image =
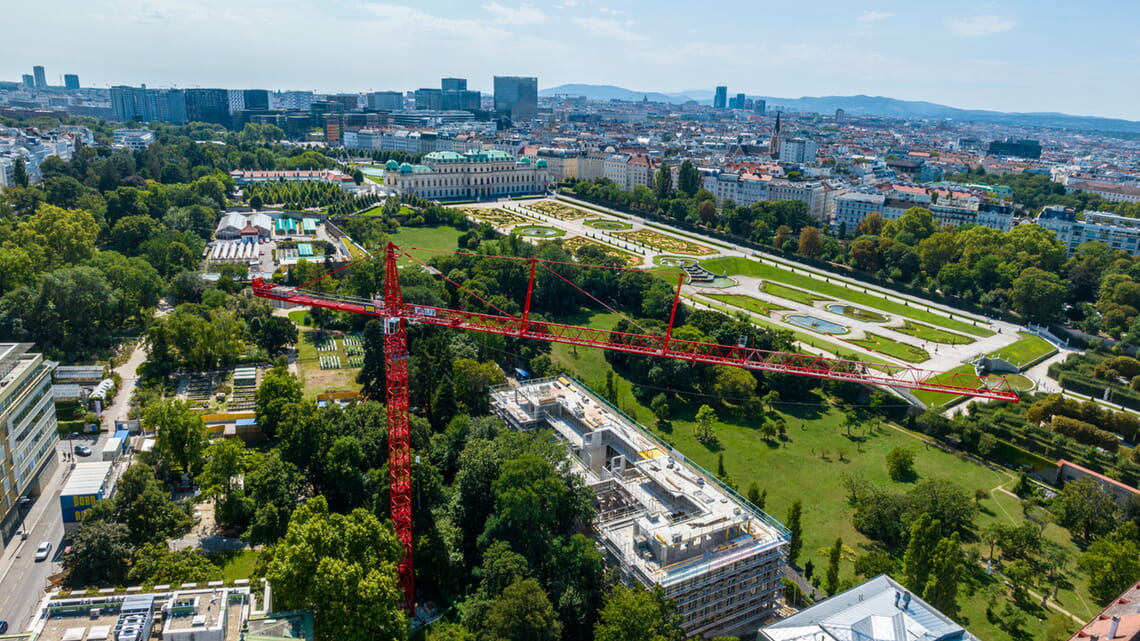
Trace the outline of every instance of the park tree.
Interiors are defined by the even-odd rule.
[[[121,523],[104,520],[94,520],[82,524],[71,540],[71,552],[63,558],[63,568],[68,571],[67,584],[74,588],[101,586],[111,587],[125,584],[127,577],[132,548],[127,527]]]
[[[182,507],[171,500],[169,491],[157,479],[152,468],[144,463],[134,463],[124,471],[118,482],[114,499],[113,520],[127,527],[132,545],[138,546],[150,542],[162,542],[179,536],[188,531],[192,524],[191,518]]]
[[[914,245],[929,237],[937,231],[937,226],[934,220],[932,212],[928,209],[916,206],[907,209],[899,219],[890,221],[883,228],[882,235]]]
[[[247,523],[255,503],[248,497],[241,478],[249,469],[250,457],[241,439],[222,438],[215,441],[207,447],[204,457],[206,461],[198,481],[203,490],[203,495],[215,499],[215,520],[221,524],[242,527]]]
[[[837,592],[839,585],[839,581],[840,561],[842,556],[843,546],[842,538],[840,536],[829,551],[828,557],[829,561],[826,576],[825,588],[829,595],[833,595]]]
[[[672,196],[673,189],[671,168],[666,162],[662,162],[654,176],[654,196],[659,201],[667,199]]]
[[[803,256],[813,258],[819,255],[823,248],[823,236],[819,229],[813,226],[807,226],[800,231],[798,249],[798,253]]]
[[[400,640],[407,638],[407,624],[401,605],[403,596],[398,585],[397,566],[403,554],[403,549],[393,530],[364,509],[357,509],[346,515],[331,513],[324,498],[317,495],[295,510],[284,538],[274,548],[265,574],[273,587],[274,601],[280,610],[311,609],[315,613],[317,639],[345,641]]]
[[[882,216],[879,212],[871,212],[860,221],[855,230],[857,236],[880,236],[885,222]]]
[[[302,398],[302,389],[300,381],[285,367],[279,366],[273,368],[266,373],[255,394],[256,408],[258,425],[265,434],[272,437],[277,434],[285,408],[291,404],[300,402]]]
[[[977,512],[978,507],[971,494],[955,483],[942,479],[930,479],[918,483],[908,494],[911,513],[915,515],[928,514],[933,519],[941,522],[946,532],[962,531],[968,528]]]
[[[175,551],[171,550],[166,542],[145,544],[134,552],[127,578],[134,585],[144,585],[197,583],[221,578],[221,570],[200,551],[188,548]]]
[[[671,410],[667,396],[663,393],[659,393],[653,397],[650,403],[650,408],[657,420],[659,424],[668,422],[671,414]]]
[[[873,578],[882,574],[894,574],[897,570],[897,565],[894,559],[885,551],[879,548],[873,548],[857,558],[854,564],[854,569],[856,574],[867,579]]]
[[[891,479],[895,481],[904,481],[912,479],[914,476],[913,464],[914,460],[914,453],[911,449],[903,447],[896,447],[889,452],[886,457],[888,472]]]
[[[1062,489],[1052,501],[1051,509],[1059,524],[1068,529],[1086,541],[1090,540],[1093,536],[1108,532],[1114,524],[1117,509],[1114,500],[1098,483],[1088,477],[1065,483]]]
[[[1059,317],[1065,301],[1066,287],[1058,275],[1032,267],[1025,270],[1013,282],[1010,298],[1014,310],[1031,321],[1042,323],[1049,322]]]
[[[656,585],[651,591],[637,587],[628,587],[619,584],[607,596],[594,629],[594,641],[683,641],[686,637],[682,626],[682,618],[676,614],[674,602],[666,598],[661,587]]]
[[[167,399],[150,403],[142,412],[142,424],[147,430],[156,432],[157,438],[156,451],[160,461],[169,466],[170,469],[193,474],[199,469],[207,441],[204,423],[199,415],[193,412],[185,401]]]
[[[710,226],[716,223],[717,217],[717,210],[714,202],[706,200],[699,203],[697,207],[697,214],[702,224]]]
[[[284,351],[286,347],[295,343],[298,338],[298,331],[295,324],[288,318],[277,316],[270,316],[262,321],[256,335],[256,342],[259,347],[266,350],[270,356],[274,356]]]
[[[537,580],[529,578],[520,580],[506,587],[499,596],[492,601],[482,624],[481,637],[490,641],[557,641],[561,640],[562,626],[555,613],[549,598]]]
[[[678,181],[678,190],[691,198],[695,196],[697,192],[701,187],[701,182],[700,173],[690,160],[686,159],[681,164],[679,168]]]
[[[756,482],[751,482],[746,491],[746,497],[750,503],[760,510],[764,510],[766,502],[766,489],[761,491]]]
[[[1112,532],[1093,542],[1079,559],[1078,566],[1088,575],[1089,591],[1098,603],[1105,604],[1120,594],[1140,576],[1140,537],[1135,523],[1129,520]]]
[[[715,443],[717,439],[715,431],[715,425],[718,419],[715,410],[707,405],[702,405],[698,410],[695,417],[694,433],[697,440],[706,445]]]
[[[256,506],[252,519],[249,535],[252,544],[269,544],[275,542],[285,533],[289,518],[305,485],[305,479],[295,465],[283,459],[278,449],[273,449],[267,454],[251,463],[244,479],[244,485],[246,492]]]
[[[18,187],[23,187],[25,188],[29,186],[29,177],[25,163],[25,162],[22,156],[17,156],[13,163],[12,174],[13,184]]]
[[[931,554],[929,575],[922,591],[922,597],[939,611],[951,617],[955,617],[957,610],[957,591],[966,560],[959,539],[958,533],[954,532],[948,537],[942,538],[936,545]]]
[[[922,593],[931,575],[935,549],[942,536],[941,523],[925,513],[918,516],[911,526],[906,549],[903,560],[904,585],[910,590],[918,594]]]
[[[43,249],[41,256],[47,267],[75,264],[92,256],[95,251],[95,242],[99,229],[94,217],[90,212],[80,209],[65,209],[47,204],[43,204],[36,208],[35,213],[18,225],[14,238],[21,248],[38,247]]]
[[[535,453],[525,453],[520,456],[503,461],[491,487],[494,498],[494,508],[486,522],[483,540],[506,540],[533,565],[537,565],[545,559],[556,536],[570,532],[579,523],[588,521],[592,510],[592,498],[576,476],[562,476],[550,461]]]
[[[802,504],[800,500],[796,500],[789,507],[785,523],[790,532],[789,536],[788,551],[788,564],[794,566],[798,558],[803,545],[802,512]]]

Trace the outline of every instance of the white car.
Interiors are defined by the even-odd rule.
[[[34,558],[36,562],[44,561],[49,557],[52,546],[52,542],[44,541],[37,547]]]

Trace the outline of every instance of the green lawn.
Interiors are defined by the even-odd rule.
[[[424,262],[438,255],[440,251],[455,251],[458,246],[458,238],[463,232],[451,226],[423,227],[411,227],[401,226],[396,233],[391,235],[391,241],[403,247],[437,251],[414,251],[407,252]]]
[[[817,302],[828,300],[827,298],[815,295],[799,289],[784,286],[771,281],[764,281],[761,286],[761,291],[776,297],[782,298],[810,306]]]
[[[216,555],[216,560],[221,562],[222,576],[223,580],[228,582],[243,579],[249,579],[256,566],[258,554],[257,550],[247,549],[234,552],[227,552]]]
[[[1002,358],[1015,365],[1023,368],[1035,360],[1051,355],[1058,349],[1048,341],[1035,335],[1022,332],[1018,334],[1023,338],[987,356],[996,358]]]
[[[927,325],[915,322],[908,319],[904,319],[904,326],[898,327],[890,328],[897,332],[909,335],[924,340],[950,345],[967,344],[974,342],[974,339]]]
[[[299,326],[304,326],[308,325],[307,318],[309,315],[309,309],[299,309],[289,312],[288,315],[289,319]]]
[[[930,359],[930,354],[924,349],[896,341],[886,337],[869,332],[865,332],[865,339],[844,339],[850,342],[859,345],[867,349],[881,353],[911,363],[918,363]]]
[[[707,294],[706,297],[716,300],[759,314],[764,315],[777,311],[787,311],[789,308],[771,302],[760,300],[747,296],[736,294]]]
[[[937,392],[926,390],[911,390],[914,396],[929,408],[940,408],[947,407],[963,400],[967,397],[949,393]],[[955,373],[963,373],[974,374],[974,365],[964,364],[936,376],[929,380],[936,383],[949,382]]]
[[[989,329],[975,325],[973,321],[951,318],[865,292],[863,287],[846,285],[843,281],[828,282],[828,276],[809,275],[798,271],[794,273],[787,269],[740,257],[723,257],[701,261],[706,268],[715,273],[737,274],[756,277],[802,288],[836,300],[854,303],[868,308],[906,317],[977,336],[986,337],[994,334]]]

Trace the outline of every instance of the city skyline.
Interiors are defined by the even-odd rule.
[[[961,108],[1027,112],[1051,111],[1140,120],[1136,87],[1117,81],[1134,66],[1137,38],[1126,30],[1140,10],[1096,1],[1083,12],[1052,12],[1050,3],[1020,1],[966,5],[949,15],[934,8],[890,0],[855,6],[833,0],[822,0],[810,16],[794,6],[756,6],[743,2],[716,2],[678,22],[671,6],[635,0],[614,8],[592,0],[531,3],[439,1],[415,5],[361,0],[334,2],[250,0],[239,7],[216,0],[147,0],[131,11],[92,7],[74,0],[55,0],[52,47],[46,47],[34,28],[19,31],[0,44],[0,77],[16,81],[34,65],[45,65],[49,84],[58,85],[62,73],[77,73],[87,86],[131,85],[315,90],[319,92],[401,90],[436,86],[440,77],[466,77],[472,89],[491,94],[494,75],[538,76],[540,89],[568,83],[612,84],[636,90],[675,93],[728,85],[732,93],[788,97],[867,94],[933,102]],[[20,5],[7,10],[15,23],[35,25],[42,10]],[[95,25],[101,45],[93,48],[83,43]]]

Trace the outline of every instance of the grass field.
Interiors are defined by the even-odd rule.
[[[908,491],[912,484],[890,481],[885,462],[886,453],[899,446],[913,450],[918,480],[947,479],[959,485],[972,497],[979,490],[983,496],[975,530],[995,521],[1019,524],[1025,521],[1021,502],[1003,491],[1013,486],[1014,477],[929,446],[908,431],[893,425],[867,423],[853,429],[850,438],[842,427],[843,413],[825,402],[777,404],[778,413],[789,425],[787,440],[767,443],[757,435],[755,418],[722,414],[716,428],[720,448],[712,449],[696,441],[693,431],[695,412],[701,401],[713,404],[710,399],[697,399],[694,404],[678,408],[669,425],[651,429],[703,468],[715,471],[719,452],[724,454],[724,466],[733,483],[743,492],[753,482],[767,492],[766,511],[782,521],[793,500],[803,500],[804,543],[799,566],[811,561],[820,575],[827,566],[826,549],[839,537],[860,556],[871,542],[853,528],[843,480],[848,473],[862,476],[867,482],[898,492]],[[985,586],[998,581],[979,570],[966,573],[959,595],[960,614],[956,620],[986,641],[1013,641],[1012,637],[986,618],[985,609],[995,601]],[[601,350],[555,345],[552,359],[575,372],[581,381],[598,389],[610,369]],[[1060,591],[1058,598],[1062,606],[1080,617],[1092,617],[1094,606],[1088,601],[1084,578],[1073,571],[1074,589]],[[643,424],[652,424],[652,413],[633,398],[629,381],[617,376],[618,408]],[[1063,529],[1045,519],[1045,537],[1061,545],[1075,559],[1080,552]],[[589,318],[589,326],[611,327],[617,316],[599,313]],[[840,566],[840,579],[855,580],[852,560],[843,560]],[[1033,639],[1044,625],[1030,618],[1026,627]],[[968,535],[966,547],[978,551],[983,546]]]
[[[297,360],[306,399],[314,400],[318,394],[336,391],[359,391],[361,387],[355,380],[360,367],[348,367],[348,357],[344,350],[342,341],[338,338],[336,351],[317,351],[315,341],[318,332],[302,330],[297,345]],[[320,369],[320,356],[338,356],[342,365],[341,369]]]
[[[1023,338],[999,350],[988,355],[989,357],[1002,358],[1013,364],[1023,368],[1033,361],[1051,355],[1058,349],[1048,341],[1035,335],[1022,332],[1018,334]]]
[[[844,339],[850,342],[859,345],[867,349],[878,352],[909,363],[919,363],[929,359],[930,355],[925,349],[902,343],[880,335],[864,331],[865,337],[861,339]]]
[[[222,577],[223,581],[233,581],[250,578],[256,566],[258,554],[256,550],[246,549],[233,552],[226,552],[215,555],[214,560],[221,563]]]
[[[299,326],[304,326],[308,325],[309,309],[297,309],[288,313],[289,319]]]
[[[808,290],[825,297],[856,304],[872,309],[928,323],[933,325],[982,337],[992,336],[993,332],[986,328],[977,326],[972,322],[944,316],[865,292],[864,288],[847,286],[841,281],[828,282],[825,277],[810,275],[799,272],[793,273],[787,269],[740,257],[723,257],[703,261],[703,265],[712,272],[719,273],[727,271],[729,275],[737,274],[770,280]]]
[[[771,302],[760,300],[747,296],[736,294],[708,294],[704,295],[709,298],[762,315],[766,315],[772,312],[789,310],[789,308]]]
[[[937,392],[926,390],[912,390],[913,395],[928,408],[941,408],[950,406],[967,398],[956,394]],[[939,383],[948,382],[953,378],[953,374],[960,373],[974,374],[974,365],[964,364],[936,376],[930,381]]]
[[[824,301],[829,299],[807,292],[803,290],[784,286],[772,281],[764,281],[761,285],[760,289],[767,294],[806,305],[811,306],[815,303]]]
[[[405,248],[419,248],[423,250],[438,250],[436,251],[409,251],[408,253],[422,261],[426,261],[435,256],[441,251],[453,251],[457,249],[458,238],[463,232],[453,227],[448,226],[426,227],[407,227],[401,226],[396,233],[391,235],[391,241]]]
[[[915,322],[908,319],[904,319],[904,324],[900,327],[892,327],[894,331],[921,339],[943,344],[955,345],[973,343],[974,339],[965,336],[920,323]]]

